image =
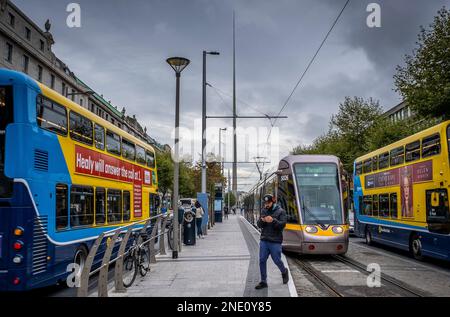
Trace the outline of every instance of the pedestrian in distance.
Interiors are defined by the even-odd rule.
[[[228,208],[226,205],[224,208],[224,213],[225,219],[228,219],[228,215],[229,213]]]
[[[202,227],[202,223],[204,212],[204,211],[201,205],[197,200],[195,203],[196,213],[195,211],[196,217],[197,235],[199,239],[202,238],[203,238]]]
[[[287,219],[285,210],[275,203],[274,197],[269,194],[264,196],[264,208],[261,212],[261,216],[257,222],[257,226],[262,229],[261,232],[260,243],[259,260],[261,279],[260,283],[256,285],[255,289],[262,289],[268,287],[267,280],[267,262],[269,255],[280,270],[282,276],[283,284],[287,284],[289,280],[288,270],[284,265],[281,259],[283,236],[283,231],[286,225]]]

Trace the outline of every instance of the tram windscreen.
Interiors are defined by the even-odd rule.
[[[332,163],[297,163],[294,167],[301,209],[303,222],[305,224],[342,224],[344,223],[341,205],[340,184],[337,165]]]

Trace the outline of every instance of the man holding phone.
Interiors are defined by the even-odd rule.
[[[285,227],[287,219],[285,210],[276,204],[273,196],[269,194],[264,196],[264,208],[261,212],[261,218],[257,221],[257,226],[262,229],[260,240],[260,263],[261,282],[254,288],[259,289],[268,288],[267,279],[267,262],[269,255],[270,255],[282,274],[283,284],[287,284],[289,279],[288,270],[284,265],[281,258],[283,235],[283,231]]]

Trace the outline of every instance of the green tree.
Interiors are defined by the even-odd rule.
[[[173,189],[173,163],[170,152],[158,152],[157,150],[156,155],[157,164],[158,184],[159,190],[163,195],[162,199],[164,199],[168,192],[168,191]]]
[[[397,72],[394,78],[396,89],[408,103],[413,111],[418,115],[426,118],[435,117],[442,117],[446,119],[450,118],[450,19],[450,11],[443,7],[438,13],[429,29],[425,29],[421,25],[417,43],[418,47],[414,50],[412,55],[405,55],[405,66],[397,66]]]
[[[225,194],[224,205],[224,206],[228,206],[228,198],[230,201],[230,207],[234,206],[236,202],[236,198],[234,194],[232,193],[234,192],[228,192]]]

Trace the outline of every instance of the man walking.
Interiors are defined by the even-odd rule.
[[[267,261],[269,254],[276,265],[277,265],[281,272],[283,281],[283,284],[287,284],[289,279],[288,269],[284,265],[281,258],[283,235],[283,231],[285,227],[287,218],[285,210],[284,210],[274,202],[274,197],[269,194],[264,196],[264,208],[261,212],[261,217],[257,222],[258,227],[262,229],[261,233],[259,254],[260,260],[259,264],[260,266],[261,282],[254,289],[262,289],[268,287],[267,280]]]

